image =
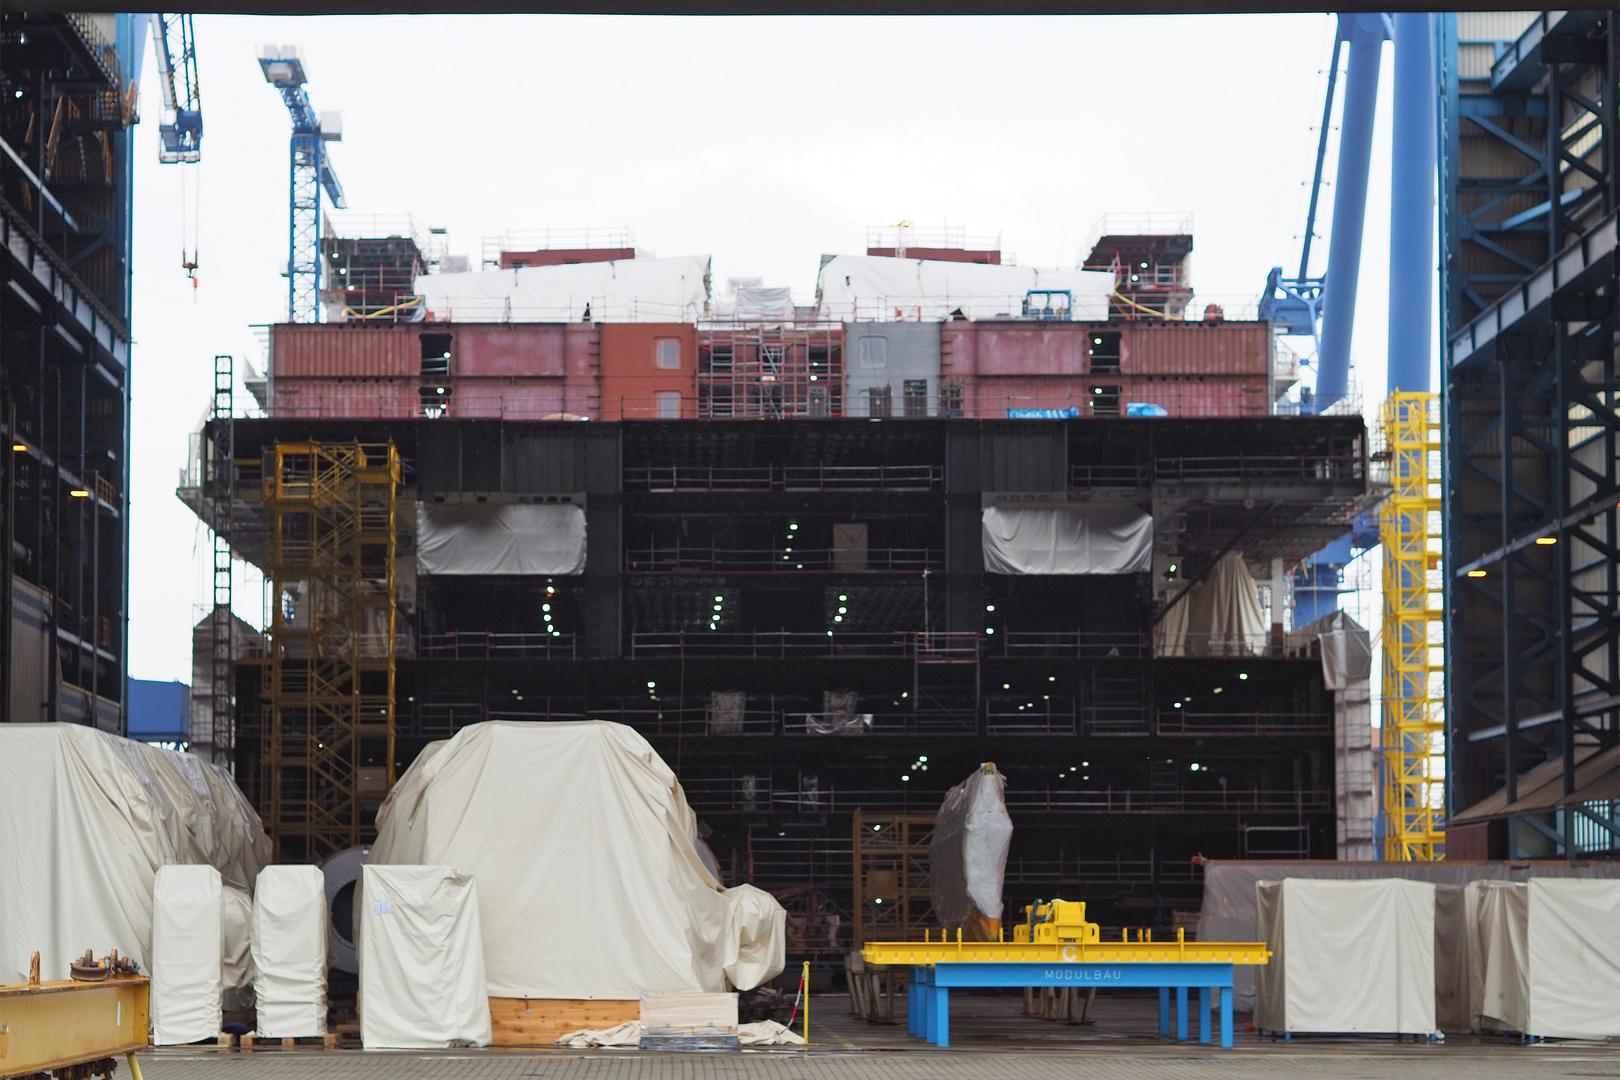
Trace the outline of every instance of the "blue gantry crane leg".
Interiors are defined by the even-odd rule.
[[[346,198],[327,151],[327,143],[341,140],[341,122],[336,113],[317,114],[307,96],[305,70],[295,47],[266,46],[258,59],[267,81],[279,90],[293,122],[290,147],[288,282],[288,320],[295,323],[321,321],[321,288],[325,263],[322,247],[323,194],[338,209],[346,208]]]

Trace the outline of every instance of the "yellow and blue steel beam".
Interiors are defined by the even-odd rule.
[[[149,1018],[149,981],[143,977],[124,977],[100,982],[48,981],[0,986],[0,1079],[25,1076],[132,1053],[146,1047]]]

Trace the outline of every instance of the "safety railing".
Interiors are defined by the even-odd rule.
[[[787,573],[825,571],[844,573],[916,573],[943,568],[943,553],[937,549],[917,548],[868,548],[864,550],[798,548],[766,549],[676,548],[633,548],[626,552],[625,571],[633,573],[670,573],[687,571],[741,573]]]
[[[1070,466],[1070,486],[1078,488],[1117,487],[1146,487],[1149,481],[1148,467],[1133,465],[1104,465],[1083,463]]]
[[[1358,480],[1364,478],[1365,462],[1359,455],[1275,454],[1240,454],[1203,457],[1160,457],[1154,463],[1155,479],[1163,481],[1277,480]]]
[[[570,633],[535,632],[507,633],[472,631],[451,631],[442,633],[420,635],[417,645],[417,657],[426,660],[481,660],[578,659],[578,636]]]
[[[1243,789],[1106,789],[1008,790],[1005,803],[1012,812],[1035,814],[1250,813],[1305,814],[1332,810],[1331,793],[1323,790]],[[773,790],[768,777],[699,778],[682,782],[689,802],[698,810],[711,812],[776,810],[806,813],[846,813],[858,809],[882,812],[937,812],[942,792],[917,789],[843,789],[827,787]]]
[[[778,632],[636,631],[631,633],[630,652],[634,659],[905,659],[972,662],[978,658],[975,633],[938,633]]]
[[[1005,883],[1012,886],[1087,884],[1189,884],[1201,877],[1201,867],[1195,866],[1190,860],[1153,858],[1144,860],[1110,859],[1084,859],[1060,853],[1057,859],[1028,859],[1020,857],[1009,858],[1006,864]]]
[[[984,654],[986,658],[1005,658],[1114,659],[1144,658],[1149,654],[1146,634],[1126,632],[1053,631],[1049,632],[1014,631],[984,639]]]
[[[648,466],[627,466],[624,475],[625,490],[654,492],[807,491],[931,490],[942,484],[943,468],[935,465],[809,466]]]
[[[1332,729],[1332,717],[1326,713],[1286,712],[1211,713],[1172,708],[1160,711],[1155,720],[1156,732],[1162,736],[1248,735],[1257,737],[1291,735],[1305,736],[1329,734]]]

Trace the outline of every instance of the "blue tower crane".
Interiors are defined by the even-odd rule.
[[[265,46],[258,60],[268,83],[278,89],[291,116],[288,281],[288,320],[292,322],[321,322],[320,292],[324,270],[322,243],[322,192],[337,209],[346,208],[345,194],[325,148],[327,143],[341,140],[341,118],[336,112],[316,114],[305,89],[306,74],[295,46]]]
[[[199,162],[203,128],[192,14],[154,14],[151,18],[151,31],[159,73],[164,117],[159,127],[159,161],[166,164]]]

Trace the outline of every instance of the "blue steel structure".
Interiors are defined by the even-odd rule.
[[[166,164],[199,162],[203,128],[192,14],[155,14],[149,17],[163,103],[163,119],[159,126],[159,161]]]
[[[258,61],[268,82],[279,90],[291,116],[293,126],[290,144],[289,247],[287,269],[289,323],[321,322],[320,290],[324,274],[322,192],[337,209],[347,208],[345,196],[326,149],[326,143],[342,138],[339,124],[316,113],[305,89],[306,75],[295,47],[264,47]]]
[[[914,966],[908,985],[907,1032],[941,1047],[949,1047],[949,997],[951,988],[1059,987],[1159,988],[1159,1034],[1169,1037],[1169,990],[1176,990],[1176,1039],[1188,1040],[1189,990],[1195,988],[1199,991],[1198,1040],[1205,1045],[1212,1042],[1211,1007],[1212,991],[1220,995],[1220,1046],[1233,1047],[1232,1001],[1234,981],[1232,962],[1164,962],[1144,963],[1074,962],[1052,963],[1020,962],[990,963],[963,962]]]
[[[1506,13],[1442,14],[1438,48],[1441,168],[1444,485],[1446,571],[1448,853],[1453,857],[1613,857],[1620,848],[1611,765],[1620,743],[1620,375],[1616,361],[1620,189],[1615,164],[1620,48],[1612,11],[1548,11],[1508,20]]]

